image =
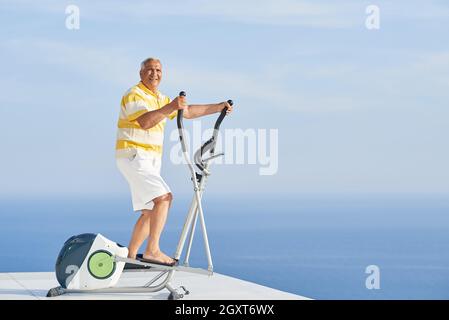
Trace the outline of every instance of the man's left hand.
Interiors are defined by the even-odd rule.
[[[233,110],[233,106],[232,106],[226,101],[224,102],[222,102],[221,105],[222,107],[219,109],[222,110],[225,108],[227,108],[226,115],[229,115]]]

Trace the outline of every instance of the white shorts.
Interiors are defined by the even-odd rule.
[[[130,157],[118,158],[115,160],[118,168],[129,184],[132,196],[133,210],[138,211],[145,209],[152,210],[154,205],[153,199],[171,192],[171,190],[160,175],[161,163],[161,157],[154,157],[142,156],[137,152]]]

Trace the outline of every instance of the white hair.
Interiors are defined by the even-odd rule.
[[[150,57],[142,61],[140,66],[142,71],[143,67],[144,68],[146,63],[153,61],[159,62],[160,64],[160,60],[156,58],[152,57]]]

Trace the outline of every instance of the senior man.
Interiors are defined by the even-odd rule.
[[[191,119],[219,112],[226,108],[229,114],[233,109],[227,102],[199,105],[187,105],[184,97],[177,97],[173,100],[159,92],[158,88],[162,78],[162,66],[160,60],[155,58],[148,58],[141,63],[140,76],[141,81],[126,92],[122,98],[118,126],[116,149],[116,159],[118,168],[129,184],[132,198],[133,210],[141,213],[135,225],[129,245],[129,258],[135,259],[141,245],[148,238],[147,245],[141,259],[143,261],[167,265],[174,265],[175,261],[160,250],[159,240],[164,227],[173,197],[169,187],[160,175],[164,130],[167,118],[172,119],[176,117],[178,110],[184,110],[184,118]]]

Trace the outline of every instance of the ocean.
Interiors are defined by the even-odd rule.
[[[205,216],[215,271],[224,274],[315,299],[449,299],[449,195],[306,195],[271,195],[221,198],[204,196]],[[0,272],[52,271],[57,256],[64,241],[73,235],[87,232],[98,233],[126,246],[138,214],[131,212],[130,198],[117,196],[92,198],[78,197],[51,199],[47,197],[19,199],[12,198],[0,200]],[[169,254],[174,253],[190,198],[175,198],[161,241],[162,250]],[[192,266],[207,266],[200,234],[196,234],[191,260]],[[368,277],[367,267],[375,265],[379,270],[378,287],[370,289],[365,285]]]

